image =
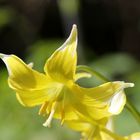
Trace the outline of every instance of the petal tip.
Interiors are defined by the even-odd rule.
[[[67,47],[67,45],[72,43],[75,42],[76,43],[75,48],[77,47],[77,25],[75,24],[73,24],[71,31],[69,36],[63,45],[59,48],[58,49],[58,50],[62,50]]]
[[[73,23],[72,30],[77,30],[77,26],[78,25],[74,24]]]
[[[69,38],[68,37],[67,41],[70,40],[68,41],[76,40],[77,43],[77,25],[75,24],[73,24],[71,32]]]
[[[77,37],[77,25],[75,24],[73,24],[71,33],[75,34]]]
[[[122,85],[123,88],[134,87],[136,85],[133,83],[129,83],[122,81],[117,81],[113,83],[120,83],[118,84]]]
[[[134,87],[136,85],[133,83],[126,83],[126,86],[129,87]]]
[[[12,55],[8,55],[6,54],[0,53],[0,57],[3,61],[10,56]]]
[[[0,57],[2,60],[5,56],[5,54],[1,53],[0,52]]]

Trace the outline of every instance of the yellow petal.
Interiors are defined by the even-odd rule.
[[[52,82],[48,82],[47,86],[43,89],[35,90],[37,89],[31,90],[27,90],[15,89],[17,98],[20,103],[25,106],[31,107],[33,106],[42,104],[46,102],[50,102],[50,103],[57,99],[57,96],[58,98],[60,92],[61,92],[62,87],[63,86],[58,83]]]
[[[72,129],[76,131],[77,131],[81,132],[82,136],[83,139],[81,140],[88,140],[86,139],[91,140],[102,140],[102,138],[100,132],[99,126],[105,126],[107,122],[108,118],[105,118],[101,120],[96,121],[96,125],[94,125],[91,123],[87,121],[82,118],[77,119],[79,120],[66,121],[65,124]]]
[[[112,133],[108,133],[104,131],[101,131],[102,139],[103,140],[140,140],[140,133],[135,133],[129,136],[124,136],[126,137],[122,136],[121,136],[111,132]]]
[[[61,116],[64,116],[64,119],[67,120],[77,119],[79,115],[82,116],[89,118],[91,118],[97,120],[102,119],[102,118],[111,116],[118,113],[123,109],[125,100],[122,102],[121,100],[123,100],[125,95],[124,96],[123,90],[125,87],[132,86],[132,84],[130,84],[122,82],[109,82],[94,88],[83,88],[73,83],[71,86],[65,88],[60,92],[63,92],[63,97],[60,101],[59,106],[54,116],[57,118],[61,119]],[[116,104],[118,107],[118,103],[119,103],[120,103],[119,108],[115,106]],[[117,94],[123,94],[122,96]],[[120,102],[118,100],[119,97],[120,99]],[[114,110],[111,109],[114,107]]]
[[[65,120],[70,120],[77,119],[78,118],[78,114],[76,112],[75,108],[72,108],[74,107],[70,104],[68,104],[65,102],[66,103],[60,102],[59,106],[58,106],[56,111],[54,115],[54,117],[61,120],[62,122],[61,121],[62,125]]]
[[[61,93],[59,93],[59,97],[57,99],[57,106],[54,114],[54,118],[60,119],[62,124],[64,121],[71,120],[75,120],[79,118],[79,115],[87,114],[86,113],[84,108],[86,107],[80,102],[79,98],[77,98],[71,90],[65,86],[64,86],[62,90],[61,88]],[[52,109],[51,107],[53,105],[49,104],[48,106],[50,106],[46,109],[49,115],[49,113],[50,113]],[[80,113],[82,112],[84,111],[84,113]]]
[[[65,125],[69,125],[67,126],[76,131],[82,131],[80,132],[85,131],[89,131],[87,130],[91,128],[91,125],[88,123],[83,121],[77,120],[71,120],[73,121],[68,121],[64,122],[67,124]]]
[[[53,81],[53,80],[43,74],[40,73],[30,68],[30,66],[26,65],[23,61],[16,56],[14,55],[8,55],[0,54],[0,56],[5,63],[7,67],[9,75],[8,81],[9,85],[12,89],[16,91],[17,95],[17,98],[22,105],[28,106],[32,106],[40,104],[48,100],[53,100],[56,98],[62,87],[62,85]]]
[[[128,137],[128,140],[140,140],[140,132],[136,132],[138,133],[135,133]]]
[[[41,89],[45,87],[46,85],[47,79],[45,75],[38,72],[30,68],[30,66],[26,65],[21,59],[14,55],[8,55],[0,54],[1,57],[5,64],[6,64],[9,75],[9,83],[10,87],[12,87],[14,89],[31,89],[29,90],[34,89]]]
[[[77,29],[76,25],[73,25],[73,27],[71,33],[69,37],[63,45],[55,51],[52,55],[47,61],[44,68],[44,71],[48,74],[54,79],[60,82],[66,82],[68,80],[74,80],[75,70],[76,70],[77,58],[77,54],[76,50],[77,46]]]
[[[95,119],[101,119],[101,118],[110,116],[113,114],[119,114],[122,110],[124,106],[126,99],[125,101],[125,96],[123,93],[124,88],[133,86],[133,84],[126,83],[122,82],[118,81],[120,82],[110,82],[106,83],[94,88],[83,88],[75,84],[73,85],[71,90],[74,92],[75,100],[77,97],[77,102],[79,99],[79,103],[75,104],[75,108],[80,111],[82,110],[82,113],[84,113],[84,115],[88,115]],[[120,102],[119,100],[120,98]],[[118,105],[119,102],[119,106]],[[116,107],[117,105],[118,107]],[[85,114],[84,112],[85,110]]]
[[[91,125],[93,124],[87,121],[86,120],[86,119],[79,116],[80,117],[76,120],[66,121],[65,123],[66,125],[74,130],[83,132],[84,131],[89,131],[89,129],[93,129],[97,126],[95,125]],[[102,125],[100,126],[106,126],[107,122],[108,122],[108,118],[106,118],[96,121],[94,119],[95,124],[100,125],[98,126]]]
[[[133,134],[129,136],[125,136],[125,137],[112,132],[106,125],[108,119],[111,119],[109,118],[105,118],[101,120],[96,121],[97,125],[93,125],[93,124],[87,121],[80,118],[78,120],[66,121],[65,124],[72,129],[76,131],[77,131],[81,132],[82,136],[82,140],[140,140],[140,133],[138,132]]]

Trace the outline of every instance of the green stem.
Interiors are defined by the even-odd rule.
[[[94,76],[95,76],[101,80],[105,82],[107,82],[111,81],[104,76],[98,72],[93,69],[90,68],[90,67],[82,65],[78,65],[80,66],[77,66],[77,71],[84,71],[89,73]],[[137,121],[140,125],[140,114],[134,106],[127,100],[126,105],[127,106],[125,106]]]
[[[78,65],[77,67],[77,71],[85,71],[91,74],[91,75],[95,76],[101,80],[105,82],[111,81],[104,76],[98,72],[93,69],[90,68],[90,67],[83,65]]]
[[[128,110],[133,116],[137,121],[140,125],[140,114],[133,104],[127,99],[126,107]]]

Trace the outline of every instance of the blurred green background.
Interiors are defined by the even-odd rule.
[[[135,87],[126,90],[126,94],[129,99],[136,107],[140,112],[140,54],[139,56],[140,48],[140,33],[139,18],[140,12],[137,6],[138,2],[133,2],[133,6],[131,1],[124,2],[110,0],[106,2],[103,0],[99,1],[95,0],[92,1],[76,0],[67,1],[63,0],[53,0],[55,1],[43,0],[37,1],[27,0],[23,1],[19,0],[0,0],[0,52],[9,54],[13,53],[19,56],[27,63],[34,62],[34,69],[43,72],[43,67],[47,59],[56,48],[60,47],[67,37],[70,32],[72,24],[75,23],[78,25],[79,40],[78,49],[78,63],[88,65],[112,80],[121,80],[135,83]],[[77,133],[70,130],[65,126],[60,126],[60,122],[53,120],[52,128],[44,128],[42,125],[46,118],[38,115],[39,107],[30,108],[26,108],[20,105],[16,99],[15,94],[8,86],[7,81],[8,74],[2,61],[0,64],[0,140],[75,140],[80,139],[80,135]],[[140,127],[128,111],[125,108],[121,115],[114,117],[115,130],[118,134],[127,135],[140,130]],[[80,80],[79,84],[89,87],[99,85],[100,81],[94,77],[89,79]],[[129,13],[131,8],[131,14]]]

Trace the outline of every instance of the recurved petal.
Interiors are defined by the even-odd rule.
[[[77,60],[77,54],[76,50],[77,46],[77,29],[76,25],[73,25],[73,27],[71,33],[69,37],[63,45],[55,51],[52,55],[47,61],[44,68],[44,71],[48,74],[54,79],[60,82],[64,82],[68,80],[74,80],[74,76],[76,68]]]
[[[21,59],[14,55],[10,55],[0,54],[1,59],[3,60],[6,65],[9,75],[9,86],[14,89],[20,89],[29,90],[36,89],[40,89],[44,88],[47,84],[48,80],[45,75],[38,72],[34,70],[29,66],[24,63]]]
[[[76,98],[80,98],[78,99],[82,105],[79,106],[79,107],[83,105],[85,109],[85,115],[88,113],[91,117],[95,119],[99,119],[110,116],[115,114],[119,114],[122,110],[124,106],[126,99],[125,101],[125,96],[123,92],[124,88],[133,86],[134,85],[130,83],[126,83],[118,81],[119,82],[110,82],[106,83],[94,88],[83,88],[75,84],[73,85],[71,90],[75,93]],[[74,106],[77,107],[78,110],[78,106]],[[80,109],[79,110],[80,112]]]
[[[41,104],[46,101],[51,101],[55,99],[60,91],[62,87],[63,86],[59,83],[55,82],[50,78],[45,75],[38,72],[34,70],[29,66],[24,63],[21,59],[14,55],[8,55],[0,54],[0,56],[6,65],[9,73],[8,83],[11,88],[16,91],[17,98],[22,105],[27,106],[32,106]]]

